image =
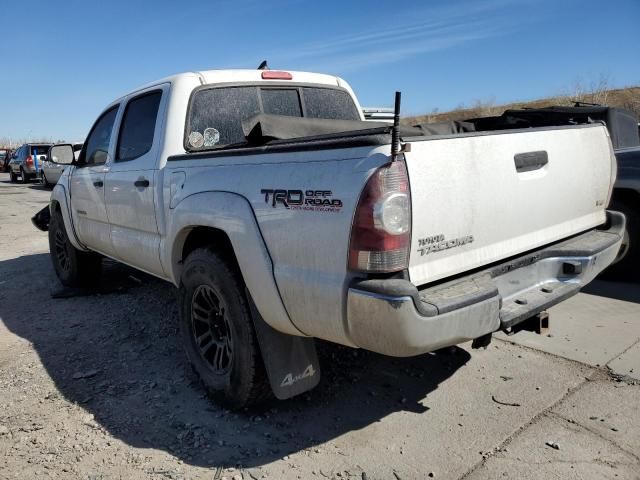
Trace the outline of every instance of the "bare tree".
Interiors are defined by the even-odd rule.
[[[579,78],[574,81],[572,91],[568,96],[574,102],[581,102],[599,104],[605,105],[608,102],[610,89],[610,79],[608,74],[601,73],[597,80],[591,79],[588,88],[584,85],[583,81]]]
[[[22,137],[12,137],[4,136],[0,138],[0,149],[14,149],[26,143],[53,143],[51,137],[40,136]]]

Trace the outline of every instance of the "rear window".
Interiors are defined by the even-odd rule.
[[[299,117],[302,117],[302,112],[298,90],[294,89],[261,89],[261,94],[263,109],[264,113],[268,114]]]
[[[246,143],[241,122],[261,113],[297,117],[303,117],[346,120],[361,120],[357,109],[350,95],[345,91],[337,88],[288,86],[235,86],[233,87],[206,88],[195,91],[190,102],[185,139],[185,148],[189,151],[196,151],[237,144]]]
[[[347,120],[359,120],[360,118],[355,105],[350,96],[347,92],[339,90],[304,87],[303,89],[304,101],[306,109],[306,116],[312,118]]]
[[[46,155],[50,147],[50,145],[31,145],[29,151],[32,155],[35,152],[36,155]]]
[[[243,142],[245,138],[242,129],[242,120],[249,118],[261,112],[257,91],[257,87],[233,87],[231,88],[217,88],[201,90],[194,94],[191,104],[186,143],[190,150],[195,150],[211,148],[220,145],[226,145]]]

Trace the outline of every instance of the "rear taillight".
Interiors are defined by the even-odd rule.
[[[25,162],[27,166],[33,167],[34,163],[33,158],[30,154],[26,159]]]
[[[393,272],[405,269],[408,265],[411,231],[411,204],[408,178],[405,161],[395,161],[377,170],[370,178],[361,194],[354,217],[351,233],[349,257],[349,270],[377,273]]]

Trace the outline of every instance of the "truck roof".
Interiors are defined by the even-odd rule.
[[[278,70],[236,69],[225,69],[223,70],[213,70],[186,72],[173,75],[148,83],[124,95],[128,95],[133,92],[166,83],[172,83],[184,77],[195,76],[199,77],[202,84],[230,83],[241,82],[286,82],[291,81],[297,83],[308,83],[343,87],[349,89],[348,84],[343,80],[335,76],[317,73],[285,70],[292,75],[292,80],[272,79],[262,79],[263,72],[274,71],[280,71]]]

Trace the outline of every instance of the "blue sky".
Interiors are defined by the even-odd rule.
[[[364,106],[389,106],[395,90],[403,91],[403,113],[416,114],[474,104],[476,100],[503,102],[567,93],[578,80],[586,86],[605,76],[611,86],[640,85],[639,43],[640,0],[481,0],[309,1],[293,0],[175,1],[153,0],[51,1],[1,0],[0,14],[9,26],[0,39],[0,137],[43,137],[82,140],[93,121],[107,103],[139,85],[181,71],[221,68],[254,68],[266,57],[272,68],[316,71],[343,76],[352,86]]]

